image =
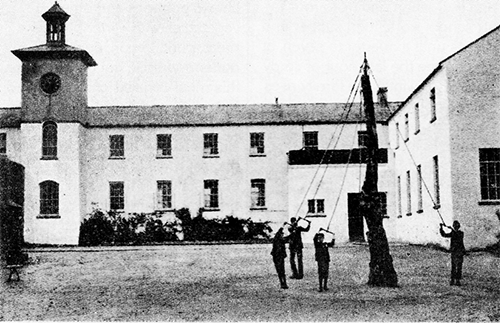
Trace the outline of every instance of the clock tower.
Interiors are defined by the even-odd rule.
[[[66,44],[65,25],[70,16],[56,3],[42,16],[46,23],[46,44],[11,51],[22,61],[21,142],[21,162],[25,168],[25,177],[24,234],[26,242],[35,243],[78,244],[80,222],[85,215],[85,159],[87,111],[87,68],[98,65],[87,51]]]

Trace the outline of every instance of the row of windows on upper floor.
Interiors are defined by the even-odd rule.
[[[58,134],[57,125],[53,122],[45,122],[42,129],[42,159],[56,159],[58,151]],[[219,142],[218,133],[203,133],[203,157],[219,157]],[[120,134],[109,135],[109,146],[110,152],[109,157],[112,159],[120,159],[125,158],[125,136]],[[172,134],[156,134],[157,158],[172,158]],[[252,132],[250,135],[250,156],[265,156],[265,132]],[[302,137],[303,149],[318,149],[319,145],[318,135],[318,131],[304,131]],[[0,154],[7,154],[7,133],[0,133]],[[361,148],[366,146],[366,131],[358,131],[358,144]]]
[[[399,138],[402,137],[405,142],[409,140],[410,136],[410,120],[409,113],[405,113],[404,118],[404,129],[402,133],[401,131],[399,122],[396,122],[395,127],[396,127],[395,142],[396,145],[395,148],[399,148]],[[430,123],[434,122],[437,118],[436,111],[436,92],[435,88],[432,88],[429,93],[429,100],[430,114],[431,118],[430,119]],[[417,101],[414,106],[414,134],[417,135],[420,131],[420,105]]]
[[[39,184],[40,194],[40,217],[55,217],[59,216],[59,185],[56,181],[47,180]],[[159,211],[170,211],[174,209],[172,180],[158,180],[156,183],[156,204],[155,209]],[[250,210],[266,210],[266,179],[251,179],[250,184]],[[215,179],[204,180],[203,186],[204,200],[204,210],[209,211],[219,211],[219,180]],[[109,183],[109,202],[110,210],[121,211],[125,210],[125,185],[123,181],[114,181]],[[325,199],[308,199],[308,216],[325,216]]]

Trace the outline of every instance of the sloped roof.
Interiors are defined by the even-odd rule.
[[[48,58],[52,59],[67,58],[73,58],[80,59],[88,66],[96,66],[97,64],[87,51],[65,44],[57,46],[52,46],[45,44],[42,45],[34,46],[17,50],[13,50],[12,53],[22,61],[33,58]]]
[[[70,17],[60,6],[56,1],[54,5],[46,12],[42,15],[43,18],[47,20],[50,16],[57,16],[62,17],[66,20]]]
[[[259,104],[237,105],[201,105],[137,106],[93,107],[88,109],[88,125],[98,127],[115,126],[181,126],[226,125],[266,124],[349,123],[365,122],[364,114],[359,103],[354,104],[351,108],[349,114],[346,104],[340,103],[306,103],[302,104]],[[375,103],[376,118],[380,122],[386,122],[391,113],[399,106],[400,102],[391,102],[387,108]]]
[[[20,115],[20,108],[0,108],[0,128],[16,128],[20,127],[21,120]]]

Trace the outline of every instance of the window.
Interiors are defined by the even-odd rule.
[[[252,156],[258,155],[262,155],[265,153],[264,144],[264,133],[250,133],[250,155]]]
[[[398,217],[401,218],[402,216],[402,195],[401,180],[401,176],[398,176],[397,179],[397,196],[398,200],[397,203],[398,213]]]
[[[417,182],[417,195],[418,193],[417,199],[418,197],[417,213],[422,213],[423,211],[423,192],[422,190],[423,186],[423,182],[421,170],[421,165],[418,165],[417,168],[417,177],[418,175]]]
[[[434,198],[435,208],[439,208],[440,206],[440,193],[439,174],[439,169],[438,156],[434,156],[433,158],[434,178]]]
[[[367,147],[368,135],[367,131],[358,131],[358,147],[362,148],[366,148]]]
[[[316,132],[303,132],[303,147],[306,149],[313,149],[317,150],[318,148],[318,132],[314,131]]]
[[[409,114],[407,114],[409,113],[405,114],[405,135],[404,140],[407,141],[409,140],[409,135],[410,131],[409,126]]]
[[[406,176],[407,181],[406,182],[407,203],[407,211],[406,215],[409,216],[412,214],[411,209],[411,176],[410,171],[407,171]]]
[[[415,134],[417,134],[420,130],[420,118],[419,103],[416,103],[415,106]]]
[[[172,207],[172,186],[171,181],[167,181],[163,180],[164,181],[157,181],[157,209],[160,210],[171,209]]]
[[[44,181],[39,184],[40,190],[40,215],[59,215],[59,184],[53,181]]]
[[[5,133],[0,133],[0,154],[6,154],[7,150],[7,134]]]
[[[251,208],[263,208],[266,206],[265,191],[265,179],[252,179],[251,182]]]
[[[218,134],[216,133],[208,133],[204,134],[204,156],[217,156],[219,152],[218,149]]]
[[[430,92],[430,102],[431,122],[435,121],[437,117],[436,114],[436,97],[435,88],[432,88]]]
[[[218,209],[219,205],[219,199],[218,180],[205,180],[204,183],[204,207],[207,209]]]
[[[397,123],[395,124],[396,130],[395,137],[396,147],[395,147],[396,149],[399,148],[399,138],[400,134],[399,123]]]
[[[111,135],[110,138],[110,158],[124,158],[124,135]]]
[[[42,159],[53,159],[57,158],[57,125],[53,122],[45,122],[42,129]]]
[[[110,209],[113,210],[123,210],[124,208],[124,183],[122,182],[111,182],[109,183],[110,189]]]
[[[479,149],[480,178],[481,192],[481,200],[500,200],[500,148],[487,148],[485,149]]]
[[[171,157],[172,153],[171,140],[171,134],[157,134],[157,157]]]
[[[325,213],[324,200],[325,199],[309,199],[308,202],[308,214],[323,214]]]
[[[378,195],[379,200],[380,204],[380,210],[382,217],[387,218],[388,218],[387,213],[387,193],[385,192],[379,192]]]

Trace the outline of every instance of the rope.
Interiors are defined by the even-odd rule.
[[[315,179],[319,171],[320,167],[323,163],[332,142],[335,137],[338,128],[336,128],[330,139],[326,149],[314,174],[310,182],[302,200],[295,214],[296,218],[305,201]],[[359,77],[360,73],[358,73],[353,85],[346,104],[344,108],[343,115],[346,111],[346,108],[351,98],[355,87],[358,82]],[[346,119],[351,111],[352,103],[347,110],[345,116],[341,115],[341,120]],[[346,123],[342,123],[340,131],[338,138],[340,138],[340,134],[341,134]],[[315,197],[320,185],[322,180],[324,176],[323,176],[318,185],[318,188],[313,196]],[[334,150],[338,143],[339,139],[337,139],[333,148]],[[361,70],[362,66],[360,69]]]

